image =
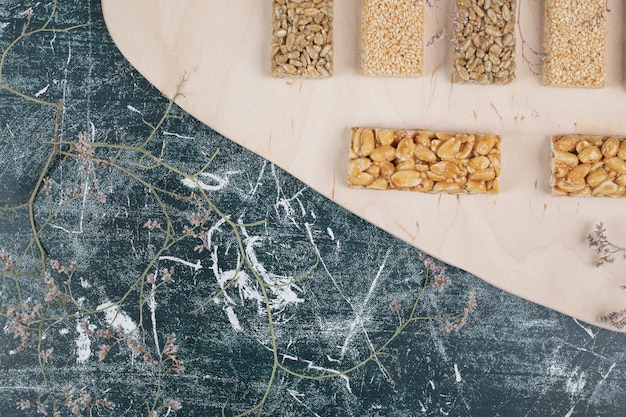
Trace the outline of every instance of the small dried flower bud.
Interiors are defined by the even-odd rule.
[[[164,268],[162,271],[162,281],[166,283],[171,281],[172,276],[169,270]]]
[[[20,410],[24,410],[29,409],[32,405],[32,403],[28,400],[20,400],[17,404],[17,408]]]
[[[47,406],[44,404],[38,401],[36,403],[37,412],[44,415],[47,415]]]
[[[155,361],[150,353],[151,352],[145,352],[143,356],[145,362],[149,364],[153,364],[157,362]]]
[[[100,345],[100,347],[97,355],[99,361],[103,361],[106,357],[108,353],[112,347],[112,345]]]
[[[433,286],[433,287],[439,291],[443,290],[445,288],[451,284],[451,280],[449,278],[442,274],[437,274],[434,279]]]
[[[51,259],[49,262],[52,269],[56,270],[57,272],[61,272],[62,267],[61,267],[60,263],[56,260],[55,259]]]
[[[160,227],[161,227],[159,222],[154,220],[149,219],[144,223],[143,227],[146,228],[150,229],[148,230],[160,229]]]
[[[44,282],[48,285],[54,285],[54,280],[52,279],[50,271],[45,271],[44,276]]]
[[[190,216],[189,221],[192,226],[200,226],[205,221],[204,217],[200,214],[196,212],[197,213],[194,213]]]
[[[113,410],[115,408],[115,404],[105,399],[103,400],[99,400],[98,403],[104,407],[109,410]]]
[[[181,409],[182,409],[182,405],[180,401],[176,399],[171,399],[166,402],[162,405],[165,407],[171,408],[172,410],[177,411]]]
[[[89,327],[89,322],[86,320],[82,320],[79,324],[81,330],[86,334],[90,335],[92,334],[92,330]]]
[[[12,256],[3,249],[0,249],[0,260],[4,262],[4,272],[6,272],[10,271],[13,267],[14,266]]]
[[[39,351],[39,357],[46,363],[48,362],[52,355],[53,350],[55,350],[52,348],[50,348],[44,351]]]
[[[51,199],[52,181],[49,177],[45,177],[43,180],[43,185],[42,189],[44,190],[45,194],[48,199]]]

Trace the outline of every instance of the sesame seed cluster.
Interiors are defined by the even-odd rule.
[[[423,1],[407,0],[390,1],[386,0],[363,0],[361,35],[361,74],[367,76],[421,76],[423,71],[423,59],[424,5]]]
[[[549,86],[602,88],[605,82],[606,46],[606,15],[607,11],[606,0],[546,0],[545,14],[544,49],[546,56],[544,63],[544,85]]]

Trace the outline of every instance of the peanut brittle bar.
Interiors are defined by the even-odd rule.
[[[470,193],[497,194],[499,190],[499,182],[501,163],[501,136],[489,134],[470,134],[438,133],[420,130],[402,130],[359,128],[351,128],[347,183],[350,188],[393,189],[437,193]]]
[[[551,138],[551,184],[552,194],[556,196],[597,196],[622,197],[626,195],[626,138],[613,136],[609,137],[582,135],[558,135]]]

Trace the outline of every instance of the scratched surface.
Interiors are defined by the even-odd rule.
[[[110,166],[88,172],[79,161],[57,155],[44,176],[52,182],[49,199],[42,189],[33,200],[34,219],[48,260],[78,264],[71,283],[72,296],[83,310],[54,301],[45,314],[58,320],[33,323],[35,336],[22,352],[15,352],[20,343],[9,331],[9,307],[42,299],[47,291],[37,271],[37,249],[28,246],[33,236],[28,209],[0,212],[0,251],[22,261],[21,268],[33,275],[17,278],[9,272],[0,273],[0,322],[4,329],[0,341],[0,406],[2,416],[37,416],[37,400],[45,413],[123,416],[148,415],[153,406],[176,398],[183,408],[176,412],[171,405],[161,407],[158,415],[205,416],[236,415],[252,409],[266,396],[262,416],[618,416],[626,413],[626,336],[585,324],[494,289],[468,273],[448,267],[447,274],[453,284],[442,291],[427,290],[415,313],[424,317],[449,317],[463,310],[470,290],[477,293],[478,306],[460,332],[444,333],[441,320],[417,320],[395,337],[399,322],[406,319],[427,275],[419,252],[341,209],[278,168],[229,141],[175,108],[147,148],[181,170],[193,172],[219,150],[209,167],[194,184],[167,170],[137,170],[151,186],[187,195],[200,185],[226,218],[243,224],[263,220],[262,224],[237,228],[240,242],[227,222],[214,212],[206,223],[209,246],[198,252],[194,240],[183,240],[148,263],[158,252],[164,233],[144,226],[147,220],[164,221],[159,203],[145,184]],[[62,1],[49,27],[88,26],[63,33],[41,32],[19,42],[7,55],[1,79],[8,86],[40,100],[65,101],[59,124],[60,142],[75,142],[79,132],[86,132],[91,141],[138,145],[150,132],[147,123],[157,124],[168,102],[128,65],[107,36],[98,1]],[[52,149],[55,110],[1,89],[0,94],[0,205],[9,206],[28,202]],[[4,50],[20,33],[32,9],[31,28],[41,25],[51,11],[49,3],[0,0],[0,44]],[[129,340],[140,337],[155,357],[164,352],[167,336],[174,333],[185,371],[164,373],[160,367],[134,355]],[[157,271],[175,266],[173,279],[159,288],[155,297],[146,297],[135,284],[144,270]],[[119,341],[102,361],[97,356],[102,345],[110,341],[89,336],[79,324],[86,320],[92,331],[120,326]],[[188,224],[194,208],[163,195],[173,226]],[[69,199],[67,192],[82,183],[92,187],[96,181],[106,201],[84,197]],[[81,391],[90,396],[89,407],[71,409]],[[241,268],[233,285],[228,286],[244,253],[253,268]],[[303,376],[331,375],[358,366],[349,373],[314,381]],[[384,350],[363,366],[357,365],[392,338]],[[222,294],[195,314],[191,313],[222,288]],[[120,165],[137,168],[131,156],[121,156]],[[73,387],[73,398],[65,404],[63,387]],[[96,401],[106,399],[116,406],[112,411]],[[279,369],[272,375],[275,360],[293,373]],[[31,408],[19,409],[19,401],[31,401]],[[47,362],[38,354],[53,349]],[[272,312],[272,335],[267,310]],[[258,280],[278,286],[261,286]]]

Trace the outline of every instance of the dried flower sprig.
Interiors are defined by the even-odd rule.
[[[606,235],[606,228],[603,222],[601,222],[595,225],[594,233],[590,233],[587,237],[588,246],[594,249],[599,258],[594,266],[599,267],[607,263],[613,263],[615,260],[614,254],[622,252],[626,254],[626,249],[618,246],[610,242]],[[626,328],[626,308],[619,311],[615,311],[598,318],[598,322],[606,324],[617,329],[622,329]],[[623,290],[626,290],[626,286],[619,287]]]
[[[114,410],[115,404],[105,398],[99,399],[94,399],[90,393],[83,389],[75,399],[74,396],[76,390],[69,384],[63,388],[63,400],[59,402],[56,398],[51,404],[44,399],[44,393],[40,390],[38,398],[34,401],[23,399],[17,402],[16,407],[19,410],[29,410],[33,405],[36,409],[37,414],[48,415],[50,405],[54,411],[52,411],[52,417],[61,417],[61,408],[67,408],[70,415],[80,416],[84,415],[83,412],[88,411],[89,415],[93,415],[93,409],[97,407],[101,407],[108,410]]]
[[[170,363],[169,370],[176,373],[180,373],[184,371],[183,361],[178,357],[179,350],[177,345],[175,345],[176,339],[175,333],[171,333],[168,337],[165,345],[163,350],[163,354]]]
[[[594,232],[589,234],[587,237],[589,247],[594,248],[599,257],[598,260],[594,266],[599,267],[606,263],[612,263],[615,261],[614,254],[621,252],[626,252],[626,248],[620,247],[610,242],[606,235],[606,229],[602,221],[595,226]]]
[[[443,291],[446,287],[450,286],[452,282],[447,273],[447,269],[446,265],[431,258],[423,255],[419,258],[423,262],[427,275],[427,281],[432,281],[432,283],[426,283],[439,292]],[[469,315],[474,312],[477,306],[477,296],[475,290],[470,290],[467,304],[459,315],[450,319],[441,319],[443,331],[447,333],[454,331],[458,331],[466,325]]]
[[[622,310],[610,313],[604,316],[602,316],[597,320],[601,323],[605,323],[617,329],[624,329],[626,326],[626,308]]]
[[[7,250],[3,249],[0,249],[0,259],[4,264],[3,272],[8,272],[12,270],[14,265],[13,258],[11,254],[5,251]]]
[[[472,312],[474,312],[477,306],[477,297],[475,291],[471,290],[469,293],[468,302],[463,310],[456,320],[446,320],[443,325],[444,332],[449,333],[453,331],[458,331],[466,325],[468,317]]]

